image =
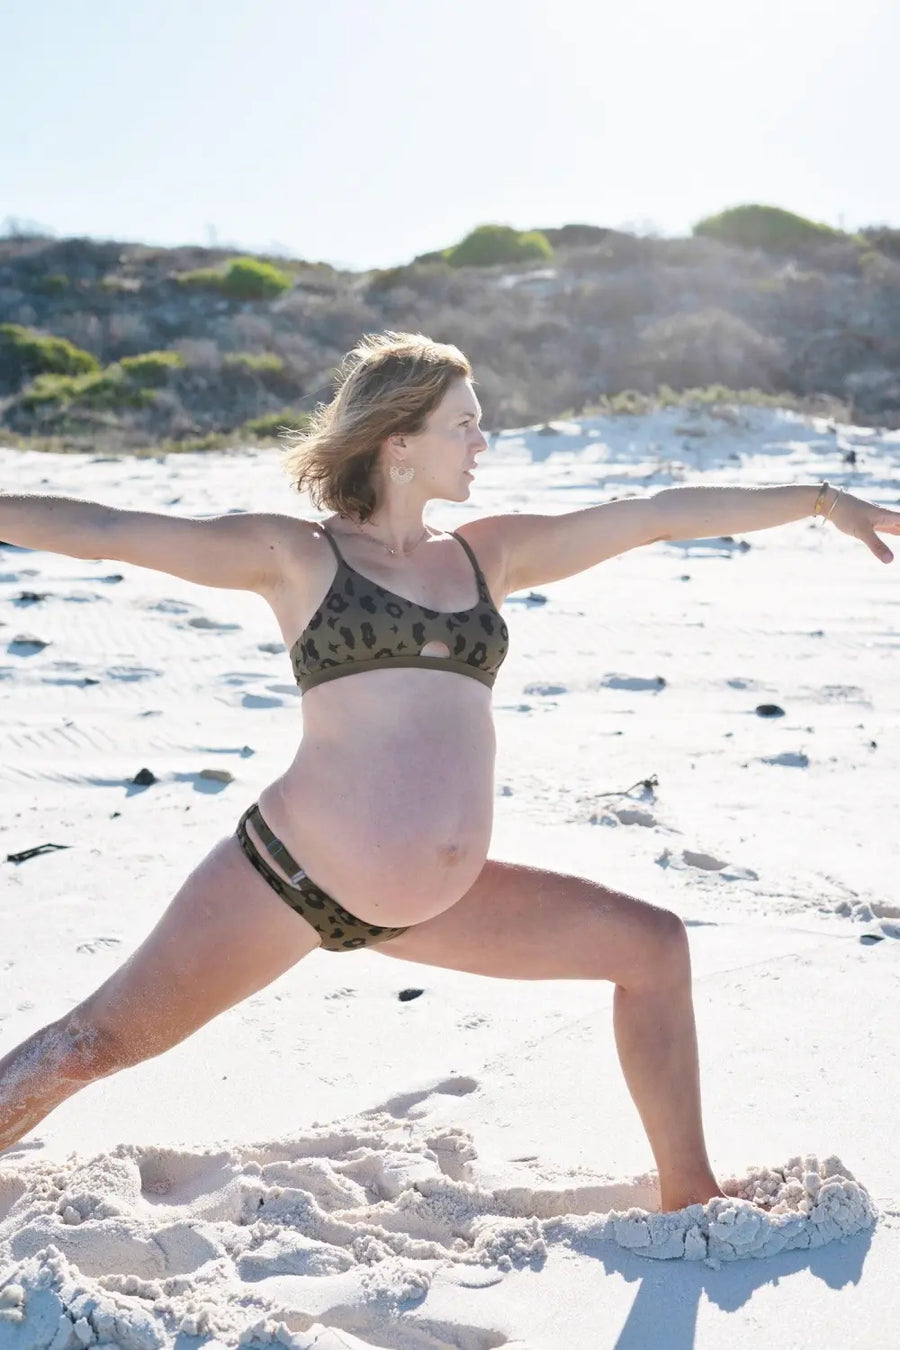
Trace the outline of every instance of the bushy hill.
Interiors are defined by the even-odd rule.
[[[651,396],[663,386],[678,392],[714,385],[796,400],[827,396],[858,421],[900,427],[900,232],[879,226],[852,236],[819,227],[801,228],[770,208],[743,208],[699,224],[691,238],[657,239],[580,224],[524,233],[483,226],[477,239],[387,270],[353,273],[296,260],[235,257],[226,251],[192,247],[165,249],[89,239],[0,238],[0,439],[34,438],[33,443],[96,447],[191,446],[269,435],[281,423],[297,424],[330,389],[330,375],[343,353],[364,333],[389,328],[421,331],[463,347],[474,363],[488,427],[522,425],[595,406],[628,390]],[[520,260],[472,263],[498,256]]]

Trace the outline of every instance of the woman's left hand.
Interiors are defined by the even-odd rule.
[[[842,490],[829,519],[838,530],[863,542],[880,561],[887,563],[893,561],[893,553],[876,534],[876,530],[900,536],[900,512],[881,507]]]

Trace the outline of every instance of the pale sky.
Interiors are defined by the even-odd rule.
[[[392,265],[455,242],[479,223],[494,221],[524,228],[580,222],[685,235],[702,216],[749,200],[777,205],[850,230],[864,224],[900,224],[900,180],[897,173],[897,66],[900,55],[900,4],[895,0],[762,0],[740,5],[711,0],[440,0],[21,0],[0,0],[0,216],[43,226],[55,233],[161,244],[199,243],[282,253],[356,269]]]

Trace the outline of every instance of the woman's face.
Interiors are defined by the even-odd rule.
[[[480,428],[481,408],[470,381],[461,377],[451,385],[440,404],[430,413],[423,431],[389,438],[388,463],[402,463],[412,465],[416,471],[414,486],[429,499],[434,498],[461,501],[468,499],[476,456],[487,447],[487,440]]]

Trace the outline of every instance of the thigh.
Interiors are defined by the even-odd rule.
[[[71,1020],[96,1032],[115,1068],[153,1056],[184,1039],[210,1019],[266,986],[320,944],[318,934],[275,893],[246,859],[234,835],[219,841],[186,879],[148,936],[109,979],[70,1013]]]
[[[644,981],[665,962],[686,952],[685,926],[675,913],[581,877],[489,859],[473,887],[452,907],[373,950],[396,958],[479,974],[526,980],[601,978],[629,987]]]

